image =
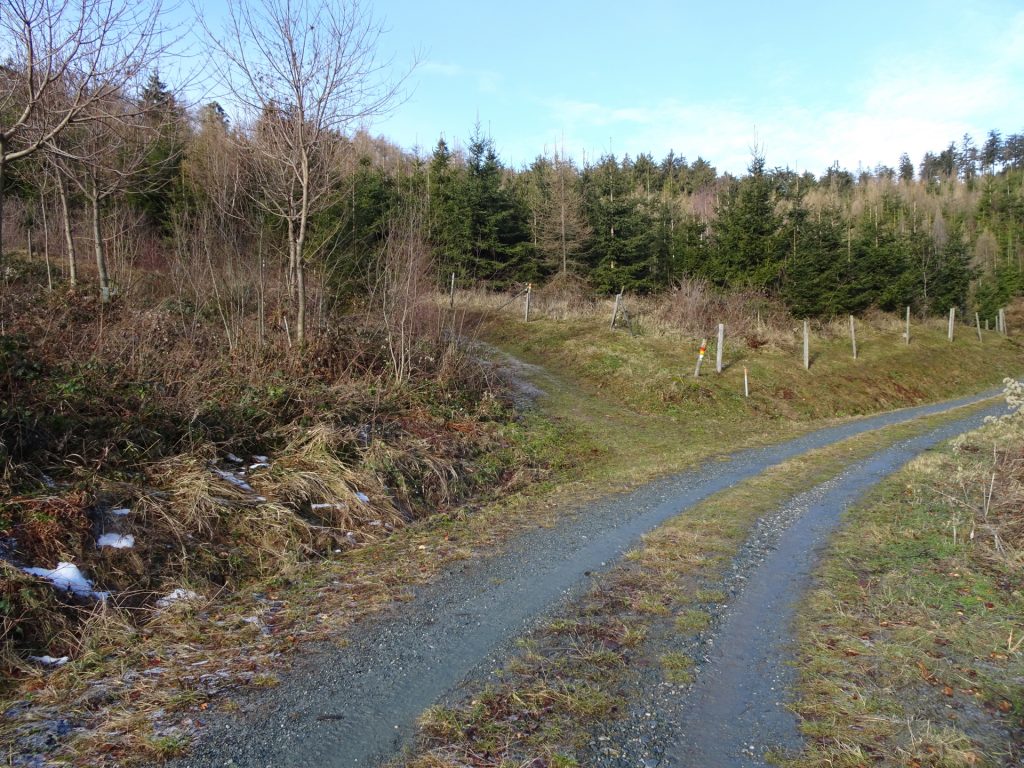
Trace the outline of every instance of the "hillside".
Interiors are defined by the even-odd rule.
[[[1022,358],[1017,338],[959,327],[951,344],[939,322],[914,320],[910,346],[902,340],[900,321],[879,314],[858,320],[858,359],[851,357],[844,323],[815,325],[811,368],[803,370],[793,323],[783,312],[731,303],[723,373],[715,374],[713,344],[699,379],[691,377],[702,315],[680,309],[675,298],[624,302],[630,324],[610,330],[603,301],[568,300],[562,288],[539,294],[530,323],[522,322],[519,304],[488,294],[457,294],[455,312],[433,326],[479,335],[527,363],[478,360],[479,347],[445,333],[420,335],[409,349],[409,376],[396,381],[386,328],[368,314],[341,316],[303,357],[281,344],[255,342],[224,349],[217,317],[189,310],[170,298],[144,305],[122,297],[105,306],[76,292],[49,291],[40,260],[13,255],[5,261],[3,351],[3,657],[7,702],[31,716],[6,722],[6,738],[27,747],[40,725],[70,719],[76,730],[56,736],[45,754],[117,761],[167,756],[185,748],[191,731],[172,724],[238,686],[273,685],[279,670],[305,641],[329,638],[342,643],[350,623],[401,597],[409,585],[432,578],[451,560],[478,554],[559,512],[561,500],[597,495],[744,446],[774,442],[832,420],[979,391],[1017,370]],[[187,670],[215,656],[228,660],[224,677],[195,686]],[[70,573],[60,563],[71,563],[89,583],[69,595],[50,582]],[[445,300],[424,296],[419,311],[445,318]],[[749,370],[750,398],[742,396],[743,368]],[[44,657],[69,661],[49,667]]]

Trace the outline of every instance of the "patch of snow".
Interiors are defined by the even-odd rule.
[[[51,477],[44,473],[41,477],[42,477],[42,481],[45,487],[52,489],[56,488],[56,483]]]
[[[355,495],[361,502],[365,503],[369,503],[370,499],[365,493],[360,492],[356,491]]]
[[[118,549],[125,549],[134,547],[135,540],[133,535],[122,535],[114,533],[106,533],[99,537],[97,541],[97,547],[108,547]]]
[[[250,471],[258,469],[269,468],[271,465],[267,462],[259,462],[251,464],[248,468]]]
[[[332,509],[343,509],[345,505],[338,503],[311,503],[311,509],[315,511],[317,510]]]
[[[67,562],[59,562],[56,568],[51,570],[46,568],[32,567],[22,568],[24,572],[50,580],[56,589],[70,592],[79,597],[93,597],[99,600],[106,600],[109,596],[109,592],[94,592],[92,583],[87,580],[75,564]]]
[[[199,599],[199,596],[193,591],[180,588],[176,588],[172,592],[156,601],[156,607],[160,609],[166,609],[175,602],[186,601],[194,601]]]
[[[241,464],[244,463],[242,459],[236,455],[232,453],[228,453],[226,457],[227,460],[237,464]]]
[[[255,492],[252,486],[232,472],[227,471],[214,467],[213,470],[218,476],[239,488],[255,495]]]
[[[117,508],[107,511],[112,516],[119,517],[123,517],[128,516],[131,512],[131,508]]]
[[[261,464],[269,464],[269,457],[264,455],[254,455],[251,457],[254,463]]]
[[[69,656],[63,656],[58,658],[47,655],[41,656],[35,656],[29,655],[28,659],[43,666],[54,667],[60,667],[69,662]]]

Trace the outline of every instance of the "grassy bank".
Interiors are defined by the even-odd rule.
[[[648,535],[621,565],[596,580],[591,590],[559,616],[523,641],[523,650],[502,669],[496,683],[472,690],[459,705],[431,710],[423,719],[419,748],[401,764],[415,768],[446,768],[469,765],[491,766],[520,764],[583,765],[594,725],[622,713],[642,691],[663,682],[685,687],[699,671],[690,653],[714,621],[720,605],[727,600],[723,582],[727,568],[758,519],[794,495],[834,477],[849,465],[897,441],[926,431],[968,412],[970,408],[864,434],[784,463],[702,503]]]
[[[217,316],[172,297],[144,305],[119,297],[106,306],[77,292],[49,291],[38,263],[10,255],[3,263],[0,308],[0,709],[12,714],[0,722],[5,755],[86,765],[151,763],[181,750],[192,734],[181,713],[201,713],[211,701],[242,685],[270,685],[293,647],[305,640],[335,638],[355,619],[377,609],[460,552],[444,535],[475,508],[538,482],[558,462],[546,424],[523,420],[476,360],[433,327],[395,348],[395,339],[366,312],[342,316],[303,350],[289,346],[282,333],[263,337],[255,324],[226,346]],[[91,583],[77,594],[51,582],[50,570],[67,573],[70,563]],[[406,356],[401,378],[395,374],[393,351]],[[49,666],[43,657],[67,661]]]
[[[1020,415],[988,425],[914,462],[849,514],[845,528],[836,538],[819,573],[819,586],[808,596],[800,623],[800,684],[797,708],[810,743],[805,754],[786,765],[803,768],[814,766],[940,766],[947,768],[1020,765],[1024,758],[1024,551],[1024,419]]]
[[[546,414],[575,430],[569,450],[585,457],[592,477],[613,484],[637,480],[687,465],[702,457],[784,438],[833,420],[945,399],[997,386],[1005,376],[1020,374],[1024,359],[1018,339],[983,331],[981,343],[973,329],[958,326],[953,343],[949,343],[942,320],[913,321],[910,345],[905,344],[901,319],[880,314],[857,320],[858,358],[853,360],[847,321],[812,324],[811,369],[802,368],[802,328],[782,317],[758,324],[751,309],[735,318],[736,332],[727,327],[722,374],[715,373],[714,325],[701,334],[711,338],[700,378],[692,377],[701,336],[686,324],[664,320],[665,309],[637,317],[632,328],[608,328],[612,305],[594,304],[566,312],[556,304],[527,324],[513,307],[494,312],[500,305],[493,297],[467,296],[464,301],[484,314],[477,317],[484,339],[543,370],[534,379],[547,396],[541,399]],[[750,398],[744,397],[744,368],[748,371]]]

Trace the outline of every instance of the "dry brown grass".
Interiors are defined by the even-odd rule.
[[[781,304],[753,291],[719,292],[703,280],[685,279],[672,290],[653,296],[625,295],[620,306],[619,323],[635,332],[675,335],[691,338],[714,337],[719,323],[725,323],[731,334],[743,337],[751,347],[767,346],[789,349],[795,345],[799,325]],[[562,320],[585,320],[602,319],[610,324],[615,298],[599,297],[581,278],[559,276],[532,292],[531,318]],[[522,317],[525,305],[522,291],[496,293],[478,289],[456,291],[456,307],[473,311],[497,312]],[[447,295],[436,300],[447,302]]]
[[[522,431],[483,370],[453,339],[450,318],[421,296],[425,263],[402,264],[416,241],[395,248],[380,295],[344,315],[332,314],[321,285],[311,287],[311,323],[318,329],[304,355],[289,344],[285,326],[288,287],[270,273],[255,295],[252,270],[218,282],[219,296],[205,292],[224,264],[173,280],[138,263],[116,267],[134,272],[133,288],[102,308],[88,293],[89,269],[82,266],[83,291],[48,290],[38,262],[6,261],[0,286],[0,402],[0,544],[0,661],[5,675],[1,708],[31,700],[24,712],[0,724],[0,739],[16,753],[35,727],[70,716],[84,729],[61,739],[50,756],[84,765],[153,763],[183,748],[191,733],[175,724],[181,712],[195,710],[232,687],[270,682],[295,642],[338,636],[350,622],[379,608],[465,550],[453,544],[421,549],[409,523],[509,489],[529,476],[529,457],[512,445]],[[59,559],[72,562],[112,599],[102,603],[68,598],[17,566],[54,566]],[[217,473],[243,471],[225,456],[269,455],[271,466],[243,469],[250,492]],[[132,549],[99,549],[95,538],[105,530],[136,537]],[[25,661],[27,654],[70,655],[69,664],[51,671]],[[158,608],[156,599],[178,587],[197,593],[197,598]],[[379,318],[389,308],[407,313],[408,322],[389,328]],[[131,513],[115,519],[106,511],[124,505]]]

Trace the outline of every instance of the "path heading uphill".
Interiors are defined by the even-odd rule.
[[[293,766],[371,766],[395,755],[414,733],[417,716],[459,686],[460,682],[493,668],[515,641],[563,600],[582,593],[590,575],[607,569],[650,529],[709,496],[757,474],[775,464],[857,434],[991,398],[992,393],[884,414],[837,426],[825,428],[775,446],[749,450],[593,503],[566,517],[553,529],[536,529],[516,538],[506,550],[487,559],[460,564],[376,621],[354,630],[349,647],[313,651],[275,688],[249,695],[235,714],[212,716],[192,754],[174,763],[179,768]],[[959,432],[976,427],[987,414],[1005,411],[1002,402],[886,452],[844,474],[852,484],[843,501],[897,468],[919,450]],[[829,515],[842,510],[832,504]]]

